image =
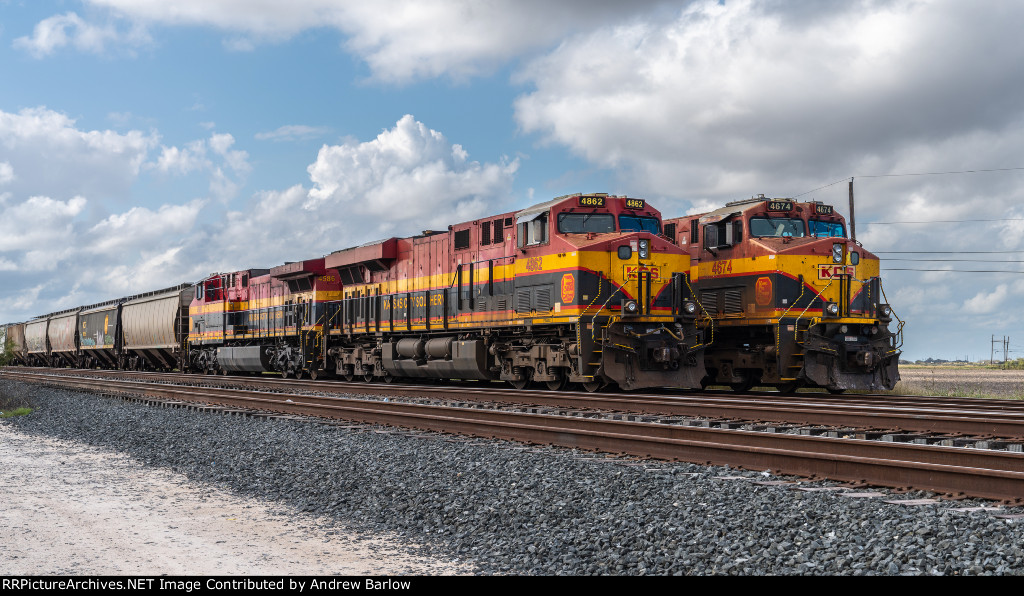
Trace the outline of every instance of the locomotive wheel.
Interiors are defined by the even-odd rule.
[[[372,383],[374,380],[374,375],[371,373],[365,373],[363,376],[364,381],[368,383]]]
[[[804,384],[799,381],[792,381],[778,386],[778,391],[783,394],[791,395],[796,393],[797,389],[798,389]]]
[[[351,382],[355,379],[355,375],[351,373],[347,373],[342,375],[342,378],[347,382]]]
[[[310,379],[315,381],[316,380],[321,376],[321,372],[317,370],[310,370],[309,373],[309,377]]]
[[[559,391],[565,388],[567,384],[567,379],[564,377],[556,380],[550,381],[546,381],[546,386],[548,390],[555,391]]]
[[[285,369],[280,372],[282,379],[286,379],[290,377],[290,372],[288,369]]]
[[[517,381],[508,381],[515,389],[520,390],[525,389],[529,384],[529,380],[521,380]]]
[[[389,384],[394,382],[396,378],[392,375],[391,374],[387,374],[382,377],[384,381],[384,382]]]
[[[731,383],[730,387],[734,392],[741,393],[749,391],[754,386],[754,382],[749,380],[736,383]]]
[[[593,393],[598,391],[601,388],[602,384],[600,381],[594,381],[590,382],[585,382],[581,384],[584,390],[589,393]]]

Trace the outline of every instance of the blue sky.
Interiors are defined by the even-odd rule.
[[[75,0],[32,2],[0,1],[0,322],[202,278],[213,271],[272,266],[392,235],[404,235],[527,205],[570,192],[607,192],[647,198],[668,216],[707,210],[750,195],[814,197],[847,211],[847,178],[856,177],[858,237],[870,251],[951,251],[921,258],[974,259],[959,262],[883,261],[885,293],[906,324],[907,357],[988,357],[991,335],[1011,337],[1012,356],[1024,356],[1022,263],[1024,247],[1024,168],[1024,46],[1015,27],[1024,20],[1024,4],[1001,1],[837,1],[635,2],[504,0],[487,2],[294,0],[290,2],[243,0]],[[1005,168],[1002,172],[918,176],[908,174]],[[966,269],[1008,271],[998,274],[957,272]],[[956,223],[881,223],[940,220]]]

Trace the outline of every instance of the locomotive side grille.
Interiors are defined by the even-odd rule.
[[[718,291],[701,291],[699,300],[704,310],[709,314],[713,315],[718,313]]]
[[[550,311],[552,307],[551,296],[551,287],[541,287],[536,289],[536,311]]]
[[[525,314],[529,314],[531,310],[531,302],[530,289],[528,288],[517,289],[516,296],[516,309],[517,313]]]
[[[743,314],[742,292],[740,289],[733,289],[724,291],[724,314]]]
[[[677,223],[671,223],[669,224],[665,224],[664,229],[664,235],[668,237],[674,244],[677,241],[676,236],[676,231]]]

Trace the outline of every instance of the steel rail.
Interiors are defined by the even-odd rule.
[[[1014,502],[1024,501],[1024,453],[959,448],[681,426],[565,416],[348,399],[230,389],[210,390],[101,379],[57,379],[44,375],[32,375],[34,382],[64,385],[106,393],[114,391],[153,394],[164,398],[199,403],[218,403],[263,410],[497,438],[705,464],[722,465],[899,488],[911,488]]]
[[[314,381],[307,382],[245,377],[159,375],[177,382],[183,378],[240,384],[256,383],[289,389],[301,388],[319,391],[340,391],[351,394],[395,394],[421,397],[427,395],[449,399],[453,398],[491,402],[500,401],[546,406],[750,421],[757,423],[767,422],[951,435],[1024,441],[1024,403],[977,399],[967,407],[944,408],[936,406],[922,407],[911,401],[882,402],[838,401],[833,398],[819,399],[810,393],[786,398],[768,395],[749,397],[726,395],[683,395],[671,397],[645,394],[612,394],[598,395],[581,392],[520,391],[491,387],[475,387],[469,384],[442,386],[349,383]]]

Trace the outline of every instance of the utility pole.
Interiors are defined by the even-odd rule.
[[[850,238],[854,241],[856,241],[855,226],[854,201],[854,178],[851,176],[849,183],[849,216],[848,221],[850,229]]]
[[[1010,338],[1007,336],[1003,336],[1001,340],[1003,355],[1002,363],[1005,364],[1007,360],[1009,349],[1009,342]],[[990,365],[994,363],[994,346],[995,344],[994,333],[991,337],[990,356]]]

